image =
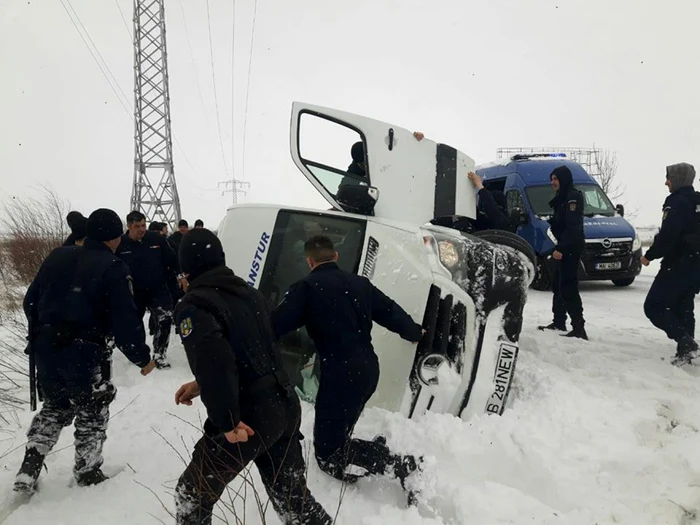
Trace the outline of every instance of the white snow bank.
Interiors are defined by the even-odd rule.
[[[511,406],[502,417],[481,415],[465,422],[448,415],[428,414],[417,422],[377,409],[368,410],[355,429],[358,436],[371,438],[382,432],[395,450],[425,455],[425,474],[413,481],[422,491],[420,508],[406,509],[404,495],[396,480],[381,478],[363,480],[346,491],[337,523],[370,525],[517,524],[691,524],[682,507],[693,513],[700,505],[700,435],[700,372],[680,370],[659,358],[672,355],[674,346],[643,317],[642,304],[651,279],[647,273],[628,289],[615,288],[609,283],[583,284],[583,300],[591,342],[573,341],[535,330],[536,325],[550,321],[550,294],[530,291]],[[173,343],[173,369],[143,378],[120,357],[114,370],[120,391],[113,407],[106,449],[106,472],[124,469],[103,485],[91,488],[70,487],[72,460],[71,430],[67,429],[42,475],[43,487],[30,504],[17,510],[5,523],[9,525],[98,523],[102,525],[173,523],[149,488],[172,510],[172,490],[184,466],[174,450],[155,433],[160,433],[186,458],[198,434],[201,407],[176,407],[172,399],[177,386],[190,378],[181,347]],[[319,471],[309,450],[309,484],[315,496],[334,515],[342,485]],[[6,496],[23,453],[19,449],[1,459],[0,485]],[[302,432],[312,437],[313,407],[305,404]],[[260,523],[250,493],[245,507],[247,523]],[[24,436],[19,434],[0,443],[0,453],[22,444]],[[269,509],[267,524],[280,523]],[[26,430],[31,414],[22,415],[22,428]],[[253,480],[262,491],[259,478],[253,467]]]

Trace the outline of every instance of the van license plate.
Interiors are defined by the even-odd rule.
[[[621,269],[622,265],[622,263],[618,261],[616,262],[610,262],[596,263],[595,266],[596,270],[616,270]]]
[[[511,385],[518,353],[518,346],[508,342],[502,341],[500,345],[494,375],[494,390],[487,402],[486,410],[488,413],[501,415],[504,411]]]

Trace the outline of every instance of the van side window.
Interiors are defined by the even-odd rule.
[[[514,208],[518,208],[524,211],[526,210],[523,198],[519,190],[512,189],[506,193],[507,209],[510,213]]]
[[[310,113],[302,112],[299,119],[298,140],[298,151],[300,159],[304,165],[335,199],[341,185],[369,185],[370,177],[368,167],[366,163],[365,142],[361,134],[347,125]]]
[[[357,273],[364,245],[366,225],[365,220],[320,214],[281,210],[278,214],[270,242],[269,251],[261,277],[259,291],[275,306],[280,302],[292,284],[307,276],[310,272],[304,252],[304,244],[310,237],[323,234],[332,240],[339,255],[338,265],[344,270]],[[308,401],[313,401],[316,393],[318,370],[315,348],[305,329],[303,328],[285,336],[280,342],[284,367],[301,396]]]

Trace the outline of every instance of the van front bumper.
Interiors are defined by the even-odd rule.
[[[587,245],[582,255],[577,278],[581,281],[612,280],[623,280],[636,278],[641,272],[642,266],[640,260],[642,253],[642,249],[632,252],[630,242],[630,250],[625,252],[602,252],[596,247]],[[549,273],[552,277],[556,268],[556,261],[549,256],[546,260]]]

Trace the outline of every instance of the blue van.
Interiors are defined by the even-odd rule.
[[[640,259],[642,251],[641,242],[634,227],[624,218],[624,209],[622,205],[614,206],[598,183],[581,165],[566,158],[564,154],[554,153],[550,154],[524,154],[516,155],[498,164],[479,167],[476,171],[482,178],[485,187],[490,190],[500,190],[505,194],[509,214],[518,216],[519,223],[518,234],[526,240],[538,256],[538,272],[532,287],[539,290],[550,290],[553,262],[551,255],[556,242],[547,221],[553,212],[548,204],[555,194],[550,183],[550,174],[556,167],[564,165],[571,170],[575,187],[582,192],[584,199],[584,227],[586,243],[579,270],[579,280],[610,280],[617,286],[630,286],[641,271]]]

